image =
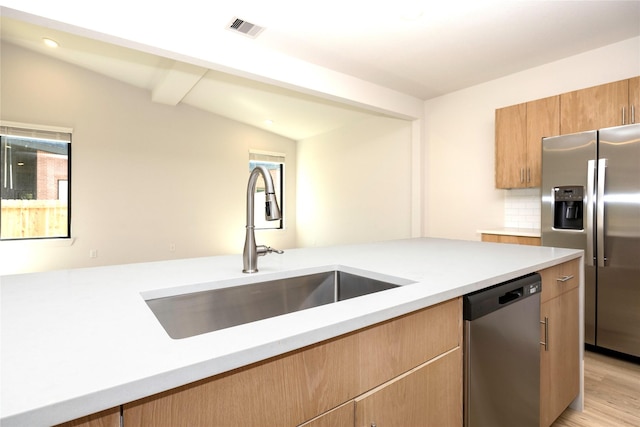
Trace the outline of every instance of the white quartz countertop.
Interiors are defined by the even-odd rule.
[[[581,256],[583,251],[565,249],[423,238],[360,245],[289,250],[281,255],[271,254],[258,260],[260,272],[252,275],[242,274],[242,255],[190,259],[68,270],[0,277],[1,331],[1,368],[0,423],[3,427],[52,425],[112,407],[318,342]],[[169,337],[142,298],[229,286],[337,268],[402,278],[402,283],[415,282],[382,292],[178,340]]]

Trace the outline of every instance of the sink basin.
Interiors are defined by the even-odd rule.
[[[236,286],[145,300],[170,337],[177,339],[184,338],[293,312],[362,296],[398,287],[400,285],[337,270],[323,272]]]

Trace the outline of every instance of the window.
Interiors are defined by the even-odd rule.
[[[33,129],[14,126],[0,126],[0,240],[46,238],[70,238],[70,211],[71,133],[66,131]]]
[[[261,176],[257,179],[254,209],[255,229],[283,229],[285,213],[283,194],[284,194],[284,162],[285,158],[283,154],[259,152],[257,151],[250,151],[249,156],[249,173],[258,165],[265,166],[269,171],[273,180],[277,200],[282,214],[280,221],[269,221],[265,220],[265,186],[264,181]]]

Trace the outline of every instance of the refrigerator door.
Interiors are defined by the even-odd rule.
[[[586,253],[585,260],[585,341],[590,344],[595,344],[595,303],[596,293],[595,268],[588,254],[595,253],[593,234],[594,225],[592,220],[595,207],[595,178],[597,154],[597,131],[591,131],[575,134],[544,138],[542,143],[541,224],[542,245],[567,248],[583,249]],[[557,221],[556,209],[556,189],[575,187],[582,189],[584,198],[582,207],[583,227],[578,229],[563,229],[555,226]]]
[[[602,219],[597,225],[597,273],[598,279],[597,330],[596,334],[598,346],[640,357],[640,124],[599,130],[598,190],[605,196],[597,205],[596,217]]]

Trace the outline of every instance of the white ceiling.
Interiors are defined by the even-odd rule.
[[[400,0],[375,3],[358,0],[316,3],[288,0],[237,0],[233,2],[195,2],[202,10],[191,6],[181,11],[206,20],[208,36],[222,43],[230,37],[246,37],[226,30],[232,18],[237,17],[266,28],[252,42],[264,49],[273,50],[425,100],[553,61],[640,35],[640,1],[515,1],[511,0],[439,1]],[[297,140],[323,133],[373,113],[308,95],[140,52],[2,17],[2,40],[60,58],[149,91],[152,100],[171,105],[184,103]],[[41,37],[52,37],[61,44],[56,50],[45,50]],[[268,117],[275,122],[270,127],[263,122]],[[155,16],[162,18],[161,10]]]

